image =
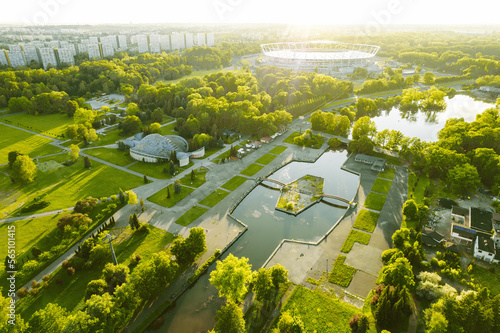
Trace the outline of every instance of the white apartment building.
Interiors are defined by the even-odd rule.
[[[127,42],[127,37],[124,35],[118,35],[118,46],[120,49],[124,49],[128,47]]]
[[[9,45],[9,50],[12,52],[21,52],[22,50],[21,45],[16,44],[13,44]]]
[[[24,57],[24,53],[21,51],[8,51],[7,54],[8,61],[10,62],[11,67],[15,67],[24,66],[26,65],[26,62]]]
[[[36,46],[32,45],[23,45],[22,47],[24,52],[26,63],[29,65],[33,60],[39,63],[41,62],[37,51]]]
[[[41,61],[42,65],[45,69],[50,65],[56,66],[57,65],[57,61],[54,49],[52,48],[46,47],[44,48],[40,48],[38,49],[39,57]]]
[[[94,43],[98,43],[99,41],[98,42],[98,37],[89,37],[89,43],[94,44]]]
[[[194,46],[194,37],[192,33],[185,33],[185,48],[190,48]]]
[[[171,50],[170,41],[170,35],[160,35],[160,46],[161,50]]]
[[[215,46],[215,42],[214,33],[207,33],[206,36],[206,45],[209,47],[211,47]]]
[[[101,58],[101,54],[100,45],[97,43],[92,43],[87,45],[87,50],[90,59],[94,58],[99,59]]]
[[[79,43],[81,44],[77,44],[77,54],[84,53],[88,52],[88,45],[90,44],[83,43]]]
[[[48,47],[55,48],[59,48],[60,46],[58,41],[49,41],[51,42],[47,42],[44,44]]]
[[[112,44],[108,43],[101,43],[100,46],[101,44],[102,57],[104,57],[113,56],[115,52],[115,49]]]
[[[139,54],[140,53],[144,53],[149,52],[149,50],[148,39],[146,35],[136,35],[135,37],[137,44]]]
[[[185,39],[184,34],[172,34],[171,36],[170,34],[171,46],[171,50],[182,50],[186,48]]]
[[[206,34],[204,33],[196,33],[195,38],[194,44],[198,46],[201,46],[206,45]]]
[[[8,66],[9,64],[7,59],[6,52],[5,50],[0,50],[0,65],[6,65]]]
[[[117,49],[118,47],[118,43],[116,35],[109,35],[111,36],[101,37],[100,38],[100,42],[103,44],[111,44],[114,49]]]
[[[158,35],[149,35],[149,44],[150,50],[149,48],[150,53],[160,53],[160,36]]]
[[[73,65],[75,64],[74,57],[72,50],[68,48],[60,48],[56,49],[56,58],[58,62],[58,64],[65,63],[69,63]]]

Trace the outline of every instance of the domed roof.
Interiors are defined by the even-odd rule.
[[[188,152],[188,144],[186,140],[180,136],[174,135],[162,136],[158,134],[150,134],[142,139],[141,141],[129,150],[139,154],[162,158],[170,158],[171,151],[182,152]]]

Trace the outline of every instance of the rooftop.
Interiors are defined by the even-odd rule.
[[[472,207],[470,210],[470,218],[471,228],[474,229],[488,233],[490,233],[492,229],[493,225],[492,224],[492,213],[488,211],[476,207]]]
[[[478,244],[479,251],[480,250],[491,253],[495,253],[495,249],[493,240],[480,234],[478,234],[476,241]]]

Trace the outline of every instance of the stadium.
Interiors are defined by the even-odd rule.
[[[333,74],[337,72],[345,74],[351,73],[357,67],[368,67],[372,64],[372,60],[381,47],[377,46],[364,44],[357,44],[332,41],[311,41],[309,42],[290,42],[263,44],[261,46],[263,52],[266,57],[265,64],[301,71],[314,71],[324,74]]]

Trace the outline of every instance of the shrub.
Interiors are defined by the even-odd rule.
[[[69,266],[69,264],[68,260],[64,260],[62,263],[62,268],[65,269]]]
[[[33,201],[26,206],[23,206],[20,210],[21,213],[26,213],[35,211],[48,207],[50,204],[50,202],[43,200],[36,200],[38,201]]]
[[[46,282],[51,279],[49,278],[51,277],[50,274],[46,274],[48,275],[44,275],[42,278],[42,281]]]
[[[62,278],[58,277],[55,279],[55,283],[58,285],[61,285],[63,282]]]
[[[39,288],[32,288],[29,293],[30,293],[30,295],[34,296],[38,295],[39,291]]]
[[[75,273],[75,269],[72,267],[67,267],[66,271],[69,276],[73,276]]]
[[[37,288],[39,288],[40,285],[39,282],[38,282],[35,280],[34,279],[31,283],[31,287],[32,289]]]
[[[142,233],[149,233],[149,231],[147,223],[141,223],[139,228],[135,230],[137,231],[135,232]]]
[[[19,298],[23,298],[27,296],[28,294],[29,293],[27,288],[23,287],[21,288],[17,291],[17,295]]]
[[[115,201],[118,199],[117,195],[111,195],[110,199],[111,198],[114,202]]]

